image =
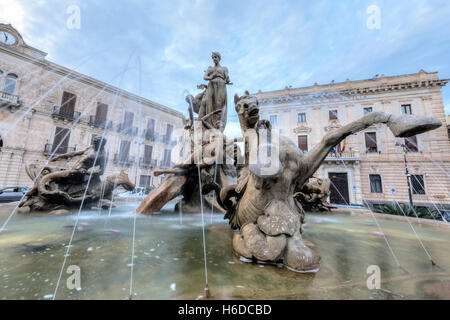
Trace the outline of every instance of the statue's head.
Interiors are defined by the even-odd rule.
[[[245,129],[254,128],[257,123],[259,119],[259,103],[256,96],[251,95],[247,90],[244,95],[240,97],[236,94],[234,98],[235,105],[236,111],[241,121],[241,125],[245,125],[246,128],[242,128]]]
[[[93,139],[92,144],[94,148],[95,151],[102,150],[103,150],[105,146],[107,141],[106,138],[103,137],[103,140],[101,136],[95,136]]]
[[[217,65],[221,60],[221,54],[218,52],[212,52],[212,59]]]

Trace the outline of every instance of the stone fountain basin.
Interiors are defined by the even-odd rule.
[[[222,299],[450,299],[450,256],[448,252],[450,233],[448,226],[440,227],[430,224],[413,224],[417,232],[439,267],[433,267],[407,223],[399,220],[389,220],[376,215],[402,266],[409,274],[398,268],[371,216],[351,211],[338,210],[330,214],[308,213],[304,236],[322,255],[321,269],[315,274],[299,274],[274,266],[242,262],[234,256],[232,248],[232,231],[220,214],[205,213],[209,285],[213,298]],[[134,269],[134,299],[199,299],[204,293],[204,269],[202,239],[202,220],[200,214],[178,215],[170,205],[162,214],[137,217]],[[109,216],[107,211],[90,210],[82,212],[66,266],[77,265],[82,269],[81,291],[67,289],[65,275],[56,299],[126,299],[129,293],[133,214],[138,202],[118,203]],[[0,299],[51,299],[75,220],[75,215],[61,216],[21,215],[15,215],[0,236]],[[369,290],[366,285],[367,267],[377,264],[381,270],[381,290]],[[0,205],[0,216],[2,222],[14,204]]]

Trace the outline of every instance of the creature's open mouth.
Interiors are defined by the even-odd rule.
[[[256,108],[255,108],[251,110],[248,114],[250,117],[254,117],[259,115],[259,110]]]

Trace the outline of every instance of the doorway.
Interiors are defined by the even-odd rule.
[[[331,185],[330,190],[331,191],[330,198],[331,203],[335,204],[350,205],[349,194],[348,181],[348,177],[347,173],[333,173],[329,172],[328,175],[331,181]]]

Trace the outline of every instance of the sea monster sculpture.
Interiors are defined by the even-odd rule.
[[[79,208],[83,202],[83,207],[90,207],[94,206],[109,207],[111,204],[113,190],[117,187],[121,186],[127,190],[133,190],[135,186],[129,179],[126,173],[122,171],[118,174],[109,176],[103,182],[101,179],[105,169],[106,159],[104,148],[106,144],[106,138],[95,137],[91,146],[81,151],[72,152],[56,156],[49,161],[52,162],[79,157],[78,161],[70,168],[64,168],[48,166],[41,169],[39,166],[32,164],[26,167],[26,171],[29,177],[35,182],[33,187],[29,190],[19,205],[19,207],[29,207],[31,211],[53,211],[53,212],[75,208]]]
[[[330,211],[335,207],[328,202],[328,198],[331,194],[330,190],[331,182],[329,179],[316,178],[312,178],[302,186],[299,189],[294,195],[297,201],[301,202],[302,208],[306,211]]]
[[[302,235],[302,226],[305,221],[305,214],[300,204],[295,197],[296,186],[303,186],[308,179],[316,172],[333,147],[349,136],[376,124],[386,124],[396,137],[408,137],[438,128],[442,123],[438,120],[430,117],[407,115],[395,115],[378,112],[373,112],[360,119],[328,133],[314,149],[304,155],[290,139],[280,136],[278,148],[278,170],[269,174],[264,173],[264,166],[259,163],[251,163],[240,170],[237,184],[223,188],[219,197],[227,212],[226,216],[230,221],[232,228],[236,230],[233,239],[233,247],[236,254],[243,259],[260,261],[266,263],[280,263],[290,270],[298,272],[315,272],[319,269],[321,259],[319,254],[305,244]],[[247,92],[241,97],[235,96],[235,105],[238,115],[243,135],[247,136],[247,131],[264,127],[270,132],[270,122],[263,120],[259,120],[259,104],[257,98]],[[261,140],[260,130],[255,130]],[[263,145],[258,145],[258,149],[266,147]]]

